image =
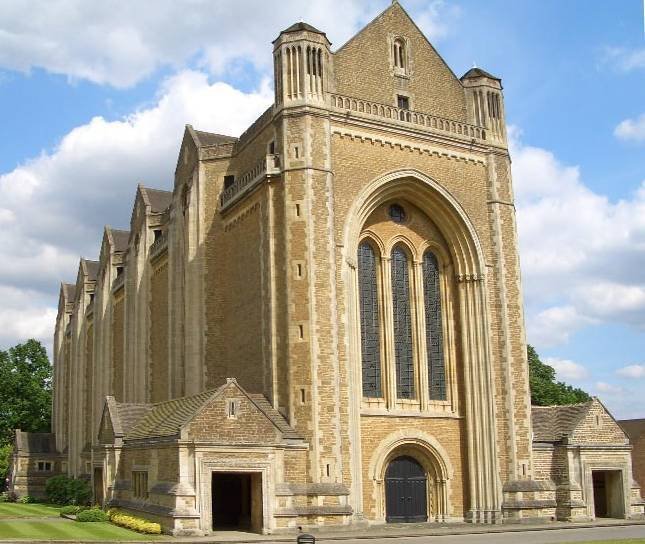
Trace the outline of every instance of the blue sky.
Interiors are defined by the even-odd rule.
[[[126,227],[137,182],[169,189],[183,125],[238,135],[271,101],[271,40],[294,20],[303,19],[326,31],[336,48],[390,3],[386,0],[354,0],[341,3],[319,0],[306,3],[290,0],[275,4],[249,0],[185,1],[158,0],[151,11],[150,2],[12,1],[0,3],[0,298],[0,350],[33,335],[50,345],[60,280],[75,281],[79,255],[96,258],[104,224]],[[402,3],[458,76],[475,64],[503,78],[507,119],[510,130],[529,342],[557,369],[559,378],[598,394],[618,417],[645,417],[645,182],[645,34],[642,1],[549,0],[545,1],[409,0]]]

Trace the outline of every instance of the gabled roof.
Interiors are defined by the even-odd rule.
[[[144,197],[144,201],[149,205],[153,213],[160,213],[166,210],[170,205],[172,201],[172,192],[168,191],[148,188],[140,186],[141,191]]]
[[[556,442],[571,435],[577,425],[585,416],[592,404],[593,400],[581,404],[554,406],[532,406],[531,410],[532,414],[533,438],[534,442]]]
[[[123,403],[117,402],[113,396],[107,396],[105,408],[110,418],[115,437],[124,437],[132,428],[139,421],[152,409],[152,405],[148,404]]]
[[[96,281],[98,276],[99,267],[100,265],[99,261],[95,261],[86,259],[82,259],[83,264],[85,272],[89,281]]]
[[[213,389],[193,396],[170,400],[152,405],[150,410],[131,430],[126,436],[127,439],[135,439],[158,438],[178,436],[181,429],[214,394]]]
[[[197,130],[193,130],[196,137],[198,146],[200,147],[204,147],[236,142],[238,138],[231,136]]]
[[[494,80],[501,81],[501,79],[495,76],[494,76],[480,68],[474,67],[469,70],[463,75],[461,79],[465,79],[483,77],[489,78]]]
[[[123,252],[127,250],[130,236],[130,231],[114,229],[110,227],[107,227],[110,232],[111,237],[113,242],[113,248],[115,252]]]
[[[423,31],[419,27],[412,17],[408,13],[399,2],[395,0],[386,8],[375,17],[371,21],[355,34],[334,52],[335,55],[340,52],[360,35],[373,25],[380,19],[392,10],[400,10],[409,20],[423,38],[427,44],[448,70],[451,75],[456,79],[458,79],[456,75],[452,69],[432,44]]]
[[[248,394],[234,379],[228,379],[227,383],[216,389],[205,391],[196,395],[171,400],[151,405],[149,410],[133,427],[125,436],[126,440],[154,439],[159,438],[179,438],[182,430],[208,403],[221,395],[227,387],[234,386],[277,428],[285,439],[301,439],[300,435],[292,428],[281,414],[273,408],[263,394]]]
[[[645,436],[645,419],[633,419],[629,420],[622,420],[618,421],[618,423],[629,438],[632,443],[638,440],[643,436]]]
[[[63,294],[64,297],[67,302],[75,300],[76,288],[76,284],[62,283],[61,286]]]

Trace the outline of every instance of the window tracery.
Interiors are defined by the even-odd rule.
[[[373,247],[365,241],[359,245],[358,258],[361,342],[362,372],[362,379],[363,395],[367,397],[380,397],[382,393],[381,381],[380,332],[377,275],[377,259]]]
[[[397,390],[397,398],[410,399],[415,398],[415,383],[412,338],[412,322],[410,298],[410,286],[408,257],[402,246],[397,246],[392,250],[391,259],[392,305],[393,311],[394,346]]]
[[[362,389],[365,406],[392,409],[412,409],[455,410],[453,385],[454,355],[445,343],[450,331],[445,328],[446,312],[452,312],[450,303],[446,306],[446,289],[450,290],[441,263],[445,256],[442,249],[437,253],[436,242],[428,243],[436,238],[436,229],[427,218],[420,216],[412,205],[404,206],[396,202],[380,207],[376,217],[366,226],[357,250],[358,308]]]

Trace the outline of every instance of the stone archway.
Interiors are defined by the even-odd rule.
[[[486,268],[482,247],[473,224],[461,205],[442,185],[418,170],[408,169],[387,173],[373,180],[359,193],[347,214],[343,237],[343,280],[345,287],[348,330],[348,358],[350,379],[350,429],[352,448],[352,471],[356,474],[362,473],[361,425],[360,420],[362,394],[361,385],[360,334],[358,300],[357,252],[363,226],[372,212],[386,201],[401,199],[411,202],[431,219],[443,236],[447,244],[457,288],[456,320],[460,337],[454,339],[459,345],[464,378],[464,396],[468,400],[463,408],[466,426],[468,493],[470,504],[467,508],[466,518],[475,521],[491,521],[501,512],[501,491],[495,442],[496,435],[493,398],[492,359],[489,340],[488,299],[485,276]],[[363,486],[370,483],[355,479],[352,488],[352,501],[359,515],[363,510]],[[375,495],[380,502],[377,519],[385,520],[382,490]],[[444,501],[447,497],[445,490],[438,493]],[[383,475],[373,477],[382,483]]]
[[[385,438],[375,450],[370,464],[369,473],[373,483],[376,502],[376,521],[386,521],[389,515],[387,507],[387,481],[392,464],[402,458],[409,458],[421,467],[426,486],[425,493],[426,504],[424,509],[428,521],[445,522],[451,515],[449,504],[450,488],[450,482],[454,473],[451,463],[443,447],[432,437],[423,432],[407,430],[394,433]],[[420,521],[412,519],[408,521]]]

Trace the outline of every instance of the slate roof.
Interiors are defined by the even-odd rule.
[[[298,434],[294,428],[290,426],[286,420],[270,403],[263,394],[250,394],[248,395],[260,410],[270,419],[283,435],[284,438],[295,439],[302,439],[302,436]]]
[[[178,437],[183,426],[187,424],[204,406],[208,402],[224,390],[228,385],[228,383],[217,389],[212,389],[193,396],[175,399],[151,405],[146,405],[150,407],[143,417],[126,433],[125,440],[131,440]],[[278,429],[285,439],[298,439],[302,438],[288,423],[284,417],[276,410],[272,406],[262,394],[248,394],[236,384],[242,393],[246,394],[251,401]]]
[[[556,406],[532,406],[533,441],[537,442],[556,442],[570,435],[578,424],[584,417],[594,401],[590,401],[580,404]]]
[[[97,280],[100,263],[92,260],[84,259],[85,267],[88,276],[88,280],[93,281]]]
[[[126,435],[126,439],[131,440],[152,438],[173,437],[178,435],[181,429],[214,394],[213,389],[193,396],[170,400],[152,405],[150,410]]]
[[[638,440],[645,435],[645,419],[633,419],[629,420],[621,420],[617,422],[621,427],[628,437],[631,443],[633,443]]]
[[[67,301],[73,301],[75,298],[76,289],[76,285],[74,284],[63,283],[62,286],[63,292],[65,297]]]
[[[117,403],[117,410],[121,428],[123,435],[127,435],[134,426],[152,409],[152,405],[146,404],[122,403]]]
[[[307,23],[303,22],[297,22],[281,32],[282,33],[289,33],[294,32],[307,31],[311,32],[325,35],[325,33],[317,29],[311,25]]]
[[[474,67],[469,70],[463,75],[461,79],[475,78],[480,77],[484,77],[496,80],[501,82],[501,79],[491,74],[480,68]]]
[[[222,144],[227,143],[232,143],[237,142],[238,138],[230,136],[207,132],[203,131],[195,130],[194,132],[197,137],[200,146],[210,146]]]
[[[110,228],[112,238],[114,245],[114,250],[118,252],[123,252],[127,250],[130,236],[130,231],[114,229]]]
[[[149,204],[153,213],[160,213],[166,210],[170,206],[172,199],[172,192],[168,191],[141,187],[141,189],[145,194]]]

